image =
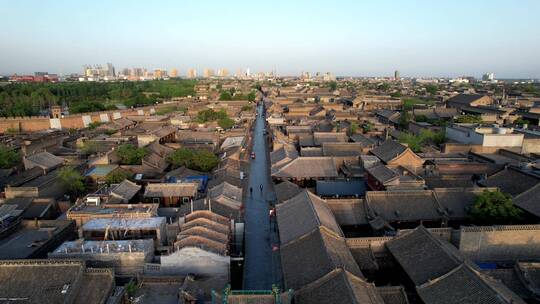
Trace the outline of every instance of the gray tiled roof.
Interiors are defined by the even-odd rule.
[[[392,140],[386,140],[385,142],[371,150],[372,154],[380,158],[383,162],[387,163],[400,155],[405,152],[408,148],[396,141]]]
[[[473,102],[483,97],[484,97],[484,95],[476,94],[459,94],[455,96],[448,99],[447,102],[457,103],[465,105],[469,105]]]
[[[433,191],[435,196],[437,200],[441,206],[447,214],[450,219],[463,219],[468,217],[468,213],[469,209],[474,203],[476,196],[482,193],[486,188],[436,188]]]
[[[434,196],[431,190],[418,190],[414,191],[367,191],[365,200],[369,215],[374,218],[379,216],[389,222],[400,221],[435,220],[442,220],[446,215]]]
[[[335,234],[322,227],[281,247],[281,262],[283,271],[285,286],[287,288],[297,289],[320,278],[336,268],[343,268],[357,276],[363,277],[361,272],[352,255],[349,250],[344,238],[336,236]]]
[[[198,188],[198,183],[157,183],[155,184],[149,184],[147,185],[144,193],[144,197],[193,197],[197,194]]]
[[[284,202],[276,207],[277,217],[280,234],[281,243],[286,244],[322,226],[326,227],[338,236],[344,236],[332,213],[324,201],[314,194],[306,190],[304,190],[291,199]]]
[[[408,304],[409,302],[404,289],[402,286],[382,286],[376,288],[383,299],[385,304]]]
[[[455,247],[436,238],[426,229],[422,226],[386,242],[386,246],[411,279],[416,285],[420,285],[446,274],[460,265],[463,261],[463,259]]]
[[[359,143],[345,143],[322,143],[322,151],[324,156],[360,156],[362,153],[363,145]]]
[[[238,187],[235,186],[224,181],[220,184],[215,186],[208,190],[208,196],[211,198],[215,198],[220,196],[224,196],[234,200],[240,201],[242,198],[242,188]]]
[[[284,178],[314,178],[333,177],[337,177],[338,175],[337,169],[333,157],[299,157],[279,168],[272,168],[272,176]]]
[[[24,299],[24,303],[41,303],[45,304],[64,303],[80,303],[83,301],[86,303],[105,303],[108,296],[108,292],[113,284],[113,279],[112,272],[103,269],[104,276],[90,276],[93,274],[87,272],[83,261],[73,260],[12,260],[10,261],[0,261],[0,293],[4,299]],[[81,289],[83,289],[87,297],[84,298]],[[97,277],[98,280],[91,280]],[[65,293],[62,292],[65,286]]]
[[[289,199],[290,199],[295,196],[302,191],[300,187],[293,183],[289,181],[284,181],[280,183],[275,185],[274,186],[274,193],[275,191],[277,197],[278,203],[280,203]]]
[[[363,279],[341,269],[335,269],[311,284],[307,285],[295,292],[295,299],[298,303],[315,304],[322,303],[365,304],[383,304],[385,303],[381,297],[373,284],[367,282]]]
[[[528,212],[540,218],[540,183],[515,197],[513,201],[515,205]]]
[[[481,181],[480,184],[487,187],[498,187],[501,191],[509,194],[515,196],[527,190],[540,183],[540,178],[533,175],[527,173],[515,168],[509,167],[498,172],[490,176],[485,180]]]
[[[503,303],[508,304],[512,303],[519,304],[525,304],[525,302],[511,291],[502,283],[480,273],[467,264],[464,263],[447,274],[433,281],[421,286],[417,287],[417,291],[424,303],[429,304],[492,304]]]
[[[380,165],[372,167],[366,168],[366,171],[378,181],[382,184],[384,185],[399,178],[399,174],[398,174],[393,170],[384,165],[380,164]]]
[[[122,200],[122,202],[127,202],[131,199],[140,191],[141,187],[141,186],[134,183],[126,179],[119,184],[111,191],[111,195],[116,197]]]
[[[45,152],[40,152],[26,157],[27,160],[42,168],[51,169],[63,164],[64,160],[63,158],[54,155],[48,152],[43,151]]]

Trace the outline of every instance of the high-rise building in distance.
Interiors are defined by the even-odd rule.
[[[395,70],[394,75],[394,79],[396,80],[400,80],[400,72],[397,70]]]
[[[485,73],[484,75],[483,73],[482,80],[485,81],[492,81],[496,78],[494,78],[494,73]]]
[[[170,73],[170,77],[176,77],[178,76],[178,72],[176,68],[172,68],[174,69],[171,69]]]
[[[166,78],[168,75],[167,71],[164,69],[155,69],[154,72],[154,78],[159,79]]]
[[[85,77],[98,79],[102,79],[106,77],[110,79],[116,76],[115,69],[112,63],[107,63],[104,68],[102,65],[84,65],[83,68],[83,74]]]
[[[104,76],[110,77],[114,77],[116,76],[115,69],[112,63],[107,63],[106,66],[106,73],[105,71],[106,75]]]
[[[197,73],[196,69],[188,69],[186,75],[187,78],[192,79],[197,77]]]
[[[227,77],[229,75],[229,71],[226,69],[218,69],[217,74],[218,77]]]
[[[214,76],[214,71],[213,69],[209,69],[207,68],[203,70],[203,77],[205,78],[209,78],[213,76]]]
[[[235,76],[235,77],[239,78],[243,77],[243,73],[242,69],[237,69]]]

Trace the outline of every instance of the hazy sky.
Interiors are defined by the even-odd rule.
[[[282,75],[290,75],[305,71],[333,72],[337,75],[362,76],[390,76],[396,68],[404,76],[450,76],[469,75],[478,76],[485,72],[494,72],[499,78],[540,77],[540,0],[515,0],[389,1],[336,0],[328,1],[224,1],[197,0],[189,1],[158,1],[110,0],[106,1],[50,0],[0,0],[0,74],[46,71],[57,73],[81,72],[83,64],[112,62],[116,67],[177,68],[183,76],[188,68],[227,68],[233,73],[239,68],[251,68],[252,72],[275,70]]]

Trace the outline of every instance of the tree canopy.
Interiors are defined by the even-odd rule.
[[[21,158],[19,153],[13,149],[5,146],[0,145],[0,168],[5,169],[13,168],[14,167],[21,163]]]
[[[419,135],[415,135],[411,133],[402,133],[399,138],[399,142],[407,144],[409,148],[415,152],[421,152],[423,146],[431,143],[437,145],[444,143],[446,138],[444,131],[434,132],[430,130],[422,130]]]
[[[235,124],[234,120],[233,120],[230,118],[226,117],[218,120],[218,125],[222,128],[226,130],[232,128]]]
[[[356,133],[358,129],[358,123],[357,123],[353,121],[351,121],[349,126],[347,130],[348,137],[349,136],[350,136]]]
[[[80,148],[80,151],[84,154],[88,155],[96,153],[98,150],[98,146],[96,142],[92,141],[85,141]]]
[[[137,147],[131,144],[123,144],[118,147],[117,154],[120,159],[120,163],[126,165],[141,165],[142,159],[147,153],[146,149]]]
[[[139,82],[70,82],[48,83],[15,83],[0,87],[0,116],[8,117],[13,116],[23,116],[38,115],[42,110],[47,110],[53,105],[68,105],[70,113],[79,113],[115,109],[118,103],[128,107],[133,107],[153,104],[159,99],[175,97],[181,97],[195,94],[195,80],[172,79],[170,80],[158,80]]]
[[[209,151],[205,150],[197,150],[185,148],[181,148],[174,151],[168,158],[168,162],[170,163],[175,167],[179,167],[184,166],[191,169],[206,172],[208,172],[215,168],[219,162],[219,158],[213,153]]]
[[[220,94],[219,100],[224,101],[230,101],[234,98],[232,98],[232,93],[231,95],[230,91],[224,90],[226,91],[222,91]]]
[[[244,105],[243,107],[242,105],[241,111],[250,111],[254,108],[253,107],[252,105]]]
[[[438,90],[438,86],[433,84],[430,84],[426,86],[426,92],[432,95],[433,95],[437,94]]]
[[[335,81],[331,81],[329,84],[329,86],[330,90],[335,91],[337,88],[337,82]]]
[[[76,195],[84,191],[85,187],[84,181],[84,177],[77,170],[70,166],[61,168],[58,174],[58,177],[63,186],[66,188],[67,193],[72,195]]]
[[[468,115],[462,115],[456,118],[455,121],[457,123],[482,123],[482,119],[481,116],[477,115],[472,115],[466,114]]]
[[[107,184],[111,185],[112,184],[118,184],[127,179],[129,179],[133,176],[127,172],[126,171],[117,169],[118,170],[115,170],[108,175],[106,176],[106,180]]]
[[[251,91],[247,96],[247,100],[250,101],[255,101],[256,97],[256,93],[253,91]]]
[[[510,224],[521,219],[523,211],[515,206],[510,195],[502,192],[500,190],[492,191],[486,190],[476,197],[474,203],[469,212],[469,214],[473,220],[483,224],[491,225],[496,224]]]
[[[202,123],[224,119],[228,117],[226,112],[223,109],[218,111],[214,111],[213,109],[206,109],[208,110],[199,111],[197,114],[197,121],[201,123]]]

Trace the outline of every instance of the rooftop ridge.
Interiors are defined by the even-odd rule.
[[[461,232],[478,232],[499,231],[503,231],[526,230],[540,230],[540,224],[532,224],[528,225],[505,225],[483,226],[474,226],[460,227]]]
[[[24,266],[47,265],[80,265],[85,267],[85,262],[81,260],[73,259],[26,259],[24,260],[0,260],[0,265],[4,265],[8,266],[13,265]]]

